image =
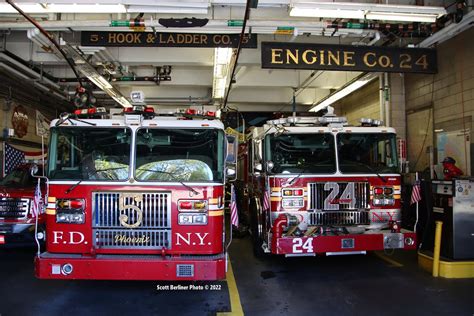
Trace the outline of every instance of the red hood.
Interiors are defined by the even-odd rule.
[[[29,198],[33,198],[34,196],[35,191],[35,187],[28,187],[24,188],[20,187],[12,187],[0,186],[0,197],[12,197]]]

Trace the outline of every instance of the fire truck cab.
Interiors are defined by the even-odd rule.
[[[226,270],[224,203],[224,184],[228,176],[226,162],[228,146],[223,124],[209,113],[196,116],[194,111],[170,116],[155,116],[151,107],[135,107],[126,110],[123,114],[104,119],[79,117],[98,117],[97,111],[77,111],[76,115],[65,115],[61,119],[52,121],[48,161],[49,196],[46,211],[46,251],[35,257],[36,277],[44,279],[122,279],[145,280],[209,280],[224,279]]]
[[[348,126],[346,118],[330,115],[322,117],[291,117],[268,121],[263,127],[254,128],[248,145],[249,183],[248,187],[250,220],[255,252],[259,254],[268,253],[289,256],[364,254],[368,251],[388,249],[416,249],[416,237],[414,233],[401,229],[401,178],[398,172],[398,159],[396,151],[396,134],[393,128],[379,126],[380,122],[368,119],[361,120],[361,126]]]

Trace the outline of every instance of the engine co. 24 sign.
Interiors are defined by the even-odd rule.
[[[408,48],[383,47],[361,46],[296,43],[267,42],[262,42],[261,52],[262,64],[262,68],[280,69],[301,69],[324,70],[349,71],[386,72],[437,73],[437,64],[436,51],[432,49]]]

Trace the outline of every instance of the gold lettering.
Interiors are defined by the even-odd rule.
[[[111,43],[116,43],[116,37],[117,33],[109,33],[109,35],[108,42]]]
[[[185,39],[186,37],[185,43],[187,44],[191,44],[193,41],[193,35],[189,34],[186,34]]]
[[[355,66],[355,63],[353,61],[353,57],[355,53],[356,52],[350,52],[344,51],[343,54],[344,59],[344,63],[343,66]]]
[[[93,42],[97,42],[99,39],[99,35],[95,34],[92,34],[90,38],[90,41]]]
[[[141,43],[142,41],[141,42],[141,37],[142,33],[136,33],[132,34],[134,35],[134,43]]]
[[[299,51],[300,50],[296,49],[294,54],[290,49],[286,49],[286,64],[290,64],[290,57],[296,65],[297,63],[298,65],[298,55]]]
[[[167,40],[167,43],[171,43],[175,44],[176,42],[173,36],[172,37],[171,33]]]
[[[381,67],[386,68],[390,66],[391,65],[391,61],[389,57],[385,55],[381,55],[383,56],[380,56],[378,61]]]
[[[199,36],[198,34],[194,34],[193,37],[193,43],[196,44],[200,44],[199,40]]]
[[[316,52],[317,51],[311,50],[305,50],[302,55],[303,62],[310,65],[315,63],[317,61]],[[311,60],[308,60],[308,54],[311,53],[312,53]]]
[[[364,63],[369,67],[374,67],[376,65],[376,61],[375,60],[376,54],[372,52],[369,52],[365,54],[363,58]],[[374,58],[372,63],[371,61],[370,63],[369,59],[370,55],[371,56]]]
[[[184,34],[177,34],[177,42],[178,44],[182,44],[185,43],[185,38]]]
[[[283,60],[281,60],[281,55],[281,54],[283,50],[281,49],[271,49],[271,56],[272,54],[271,63],[274,64],[283,64]],[[277,58],[279,58],[280,60],[277,61]]]
[[[325,53],[324,55],[325,51],[323,50],[321,50],[320,53],[320,65],[325,65]]]
[[[159,41],[157,42],[162,43],[164,42],[163,35],[164,34],[159,34]]]
[[[223,35],[222,38],[222,43],[226,45],[229,44],[230,44],[231,40],[229,35]]]
[[[208,39],[207,35],[201,34],[201,40],[200,40],[202,44],[208,44],[207,39],[208,41]]]
[[[148,244],[150,240],[150,237],[148,236],[143,235],[139,237],[132,237],[121,234],[114,235],[115,243],[123,243],[142,244]]]
[[[330,51],[328,51],[328,65],[332,65],[331,61],[332,61],[337,65],[339,66],[340,64],[340,53],[338,50],[336,55],[332,54],[334,53]]]

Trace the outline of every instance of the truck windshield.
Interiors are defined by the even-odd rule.
[[[182,182],[184,181],[197,182],[223,181],[224,163],[224,135],[223,131],[215,129],[182,129],[178,128],[166,129],[160,129],[142,128],[137,131],[136,144],[136,163],[135,178],[139,181],[149,181]]]
[[[334,136],[328,133],[323,134],[283,134],[278,136],[272,135],[266,136],[265,149],[265,160],[273,162],[274,166],[272,170],[273,173],[336,173],[336,163],[334,143]]]
[[[339,133],[337,136],[339,168],[342,173],[394,173],[398,172],[398,163],[396,151],[396,135],[385,133]]]
[[[49,164],[48,173],[48,177],[53,180],[80,180],[84,181],[91,180],[120,181],[129,179],[129,174],[131,131],[129,128],[91,127],[86,128],[82,127],[57,127],[51,129],[51,137],[49,154],[48,158]]]

